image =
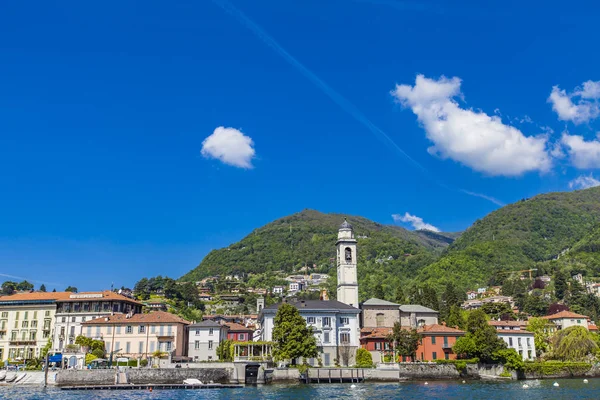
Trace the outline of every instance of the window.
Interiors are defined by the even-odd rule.
[[[520,336],[517,340],[518,344],[518,346],[521,346],[521,340]]]
[[[437,354],[436,352],[432,352],[432,359],[435,360],[437,359]]]
[[[423,319],[419,319],[421,320],[418,320],[417,324],[419,327],[423,327],[425,324],[425,320]]]
[[[126,348],[125,352],[128,353],[130,353],[131,342],[126,342]]]
[[[4,318],[8,318],[8,312],[2,312],[1,317]]]
[[[239,334],[238,335],[238,339],[239,341],[243,341],[247,338],[245,338],[245,334],[241,333]]]
[[[349,318],[347,317],[341,317],[340,319],[340,323],[343,325],[348,325],[349,323]]]
[[[66,323],[66,317],[62,317],[61,321],[62,323]]]
[[[138,353],[141,353],[139,354],[143,353],[143,341],[140,341],[139,344],[138,349]]]
[[[444,347],[448,347],[448,337],[446,336],[443,337]]]
[[[18,311],[17,310],[15,319],[18,320],[20,315],[20,312]]]
[[[112,334],[112,326],[108,326],[107,329],[107,334]]]
[[[81,322],[85,322],[86,321],[86,317],[84,317],[86,316],[82,317]]]
[[[27,322],[29,321],[22,321],[22,328],[28,328],[29,323]]]
[[[385,350],[390,350],[390,344],[389,342],[385,342],[384,345]]]
[[[210,340],[208,342],[208,349],[211,350],[213,349],[213,342],[214,341]]]
[[[383,313],[379,313],[377,314],[376,315],[376,326],[379,327],[383,327],[385,322],[384,321],[384,315]]]
[[[323,326],[326,327],[330,327],[331,325],[331,318],[329,317],[323,317]]]
[[[212,337],[213,333],[213,328],[209,328],[209,335],[211,335]]]
[[[133,331],[133,330],[132,326],[126,326],[126,332],[127,334],[131,334]]]
[[[96,337],[100,337],[101,335],[101,328],[102,327],[98,326],[96,328]]]
[[[33,315],[33,319],[37,319],[37,311],[34,311]]]
[[[116,326],[116,334],[121,334],[121,326]]]
[[[146,331],[146,326],[142,325],[140,325],[138,329],[138,333],[145,333]]]
[[[307,317],[307,319],[306,320],[308,324],[315,324],[315,317]]]
[[[196,334],[195,332],[196,336],[200,335],[200,330],[196,330],[196,332],[195,330]]]
[[[200,341],[195,341],[194,343],[194,347],[197,351],[200,347]]]
[[[531,345],[530,340],[530,338],[526,338],[527,347],[528,346],[530,346]]]
[[[444,356],[447,361],[449,358],[449,353],[447,352],[445,352]]]
[[[172,347],[172,342],[168,341],[170,342],[166,342],[166,351],[171,351]]]
[[[49,317],[50,315],[50,311],[45,311],[45,317]]]
[[[325,366],[329,366],[330,364],[330,355],[329,353],[325,353],[324,355],[323,353],[324,360],[324,364]]]
[[[13,341],[17,340],[18,331],[12,331],[11,334],[11,341]]]
[[[49,337],[50,333],[48,330],[44,330],[46,331],[43,331],[43,338],[45,339]]]
[[[329,343],[330,341],[330,333],[328,332],[323,332],[323,342],[325,343]]]
[[[153,353],[155,349],[155,342],[153,341],[151,342],[150,343],[150,352]]]
[[[527,355],[528,355],[528,359],[531,359],[532,355],[532,351],[530,350],[528,350]]]
[[[381,342],[375,342],[375,350],[382,350]]]
[[[19,327],[18,324],[18,320],[15,320],[14,328],[18,328]]]
[[[513,339],[511,338],[509,338],[509,346],[511,346],[512,348],[513,344]]]
[[[74,336],[75,334],[75,326],[71,326],[70,335],[70,336]]]
[[[436,337],[434,336],[431,337],[431,342],[432,344],[436,344]]]
[[[35,320],[31,322],[31,327],[33,328],[37,328],[37,324],[38,322],[39,321]]]
[[[340,333],[340,342],[343,344],[349,344],[350,342],[350,334],[348,333]]]
[[[32,341],[35,341],[36,340],[36,336],[37,332],[35,331],[30,331],[29,339]]]
[[[577,324],[581,324],[581,320],[578,319],[577,322]]]
[[[157,333],[156,332],[156,326],[152,325],[150,329],[150,333],[153,334]]]
[[[91,326],[87,326],[86,333],[86,335],[88,338],[91,337],[92,326],[91,328]]]
[[[24,320],[27,320],[28,318],[28,311],[25,311],[24,314]]]
[[[76,317],[72,317],[71,323],[72,322],[76,322]]]

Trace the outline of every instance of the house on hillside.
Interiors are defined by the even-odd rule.
[[[589,330],[588,323],[589,317],[584,315],[577,314],[573,312],[569,311],[562,311],[555,314],[547,316],[541,317],[554,323],[558,330],[567,328],[573,326],[582,326]]]

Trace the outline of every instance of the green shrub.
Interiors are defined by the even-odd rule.
[[[511,372],[510,372],[506,370],[504,371],[500,374],[500,377],[512,377],[512,376]]]
[[[466,370],[467,364],[475,364],[479,363],[479,359],[477,358],[473,358],[471,359],[458,359],[454,360],[438,359],[434,361],[438,364],[453,364],[459,372],[463,372]]]
[[[373,367],[373,363],[371,353],[367,350],[363,348],[358,348],[356,352],[356,367],[361,368],[371,368]]]
[[[532,373],[543,376],[550,375],[554,375],[563,373],[567,373],[572,376],[582,375],[587,372],[592,368],[591,364],[584,362],[573,362],[551,361],[544,362],[525,362],[523,369],[525,373]]]

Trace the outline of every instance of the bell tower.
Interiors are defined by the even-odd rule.
[[[341,225],[338,232],[338,239],[336,243],[337,251],[337,300],[348,305],[358,308],[357,260],[357,242],[354,236],[353,227],[345,220]]]

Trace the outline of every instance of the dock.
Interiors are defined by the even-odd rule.
[[[300,381],[303,383],[360,383],[365,381],[364,369],[345,368],[311,368],[305,373],[300,375]]]
[[[205,384],[199,385],[177,384],[122,384],[120,385],[102,385],[68,386],[59,387],[62,390],[75,391],[98,390],[143,390],[147,391],[154,390],[182,390],[217,389],[222,389],[243,388],[245,385],[235,384]]]

